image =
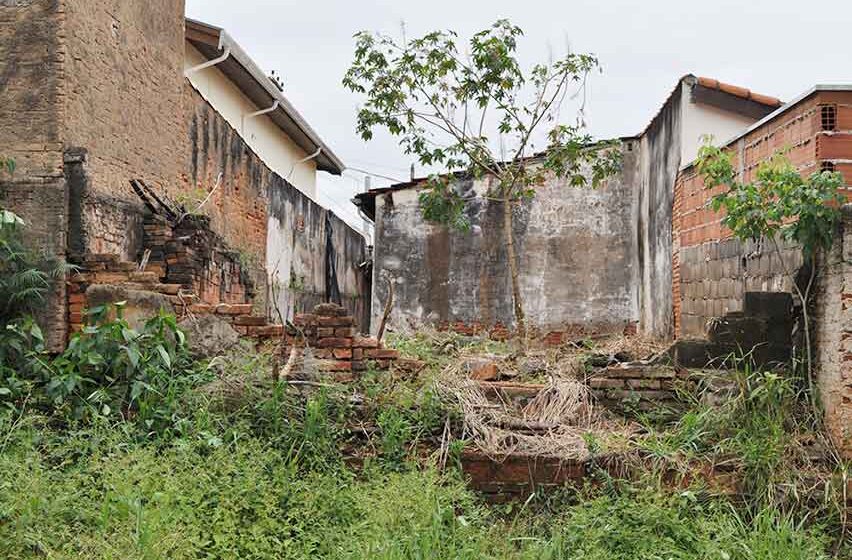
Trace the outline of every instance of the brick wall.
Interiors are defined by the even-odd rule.
[[[66,192],[63,171],[63,149],[60,132],[62,101],[61,81],[65,56],[63,35],[61,3],[57,0],[36,0],[29,2],[0,2],[0,124],[0,155],[15,159],[17,168],[13,176],[0,171],[0,205],[17,213],[28,222],[26,240],[35,248],[62,259],[66,242]],[[64,286],[60,283],[45,303],[40,319],[50,348],[57,349],[65,340],[65,301]]]
[[[675,330],[679,337],[704,337],[712,319],[742,310],[744,293],[751,291],[791,291],[790,280],[781,261],[774,253],[771,241],[742,243],[731,238],[731,233],[721,225],[722,215],[709,208],[710,198],[725,188],[705,189],[693,166],[680,172],[675,185],[673,220],[673,287]],[[803,174],[811,174],[829,165],[843,173],[848,184],[852,183],[852,165],[846,162],[852,160],[852,92],[819,92],[801,101],[792,108],[728,146],[741,181],[750,181],[754,179],[758,166],[780,150],[787,150],[787,155]],[[783,264],[790,270],[797,270],[801,265],[801,257],[793,247],[783,247]],[[822,130],[823,108],[833,106],[836,112],[836,130],[827,132]]]

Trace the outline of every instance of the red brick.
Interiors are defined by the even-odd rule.
[[[209,314],[213,312],[213,306],[208,304],[193,304],[189,306],[189,311],[194,314]]]
[[[296,314],[294,318],[294,324],[298,326],[312,326],[317,324],[317,316],[310,314]]]
[[[318,363],[317,366],[320,371],[330,372],[351,371],[352,369],[352,363],[349,361],[345,361],[323,360]]]
[[[321,338],[328,338],[335,337],[335,332],[336,330],[332,327],[321,327],[317,329],[317,336]]]
[[[352,358],[355,360],[362,360],[364,357],[364,349],[362,348],[354,348]]]
[[[366,356],[371,359],[376,359],[391,360],[399,358],[399,352],[395,350],[387,349],[376,348],[374,349],[366,349]]]
[[[68,297],[68,304],[86,303],[86,295],[79,293],[71,293]]]
[[[282,337],[284,334],[284,325],[268,325],[267,326],[257,327],[253,328],[254,336],[263,337]]]
[[[68,309],[69,313],[81,313],[84,311],[85,307],[85,303],[72,303],[74,304],[69,304]]]
[[[352,326],[355,320],[350,316],[345,317],[317,317],[317,324],[322,327],[343,327]]]
[[[249,315],[252,311],[252,304],[221,304],[216,307],[216,313],[223,315]]]
[[[352,346],[353,339],[349,338],[341,338],[332,337],[328,338],[323,338],[318,340],[316,345],[321,348],[351,348]]]
[[[378,348],[378,343],[377,339],[368,337],[355,337],[353,340],[353,347],[360,348]]]
[[[353,359],[353,354],[352,349],[348,348],[334,348],[333,351],[333,357],[340,360],[347,359]]]
[[[69,323],[83,323],[83,314],[79,312],[74,312],[76,313],[69,313]]]
[[[341,328],[335,328],[333,336],[340,337],[353,337],[355,334],[355,329],[352,327],[345,327]]]

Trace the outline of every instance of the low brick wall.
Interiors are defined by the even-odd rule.
[[[239,334],[256,339],[281,339],[284,334],[284,325],[270,324],[265,316],[253,315],[253,305],[249,303],[232,304],[225,302],[209,303],[201,302],[193,290],[187,290],[184,285],[168,282],[162,266],[150,265],[140,272],[136,263],[121,261],[117,255],[90,254],[76,258],[78,271],[70,277],[67,283],[68,301],[68,322],[71,334],[81,331],[85,323],[85,311],[91,307],[87,294],[92,286],[112,286],[124,289],[162,294],[179,320],[191,315],[215,314],[230,323]]]
[[[252,303],[256,295],[253,280],[241,261],[240,254],[227,246],[221,238],[210,229],[209,218],[202,216],[187,216],[174,227],[158,216],[150,215],[145,217],[144,228],[143,250],[150,250],[149,267],[162,269],[166,283],[179,284],[185,289],[193,291],[201,302],[212,304],[221,303]]]
[[[380,369],[387,369],[393,361],[399,359],[399,353],[394,350],[383,348],[377,339],[358,335],[355,320],[342,306],[328,303],[318,305],[314,308],[313,313],[296,315],[293,326],[288,327],[286,341],[288,355],[291,350],[296,350],[299,357],[303,359],[308,355],[315,359],[318,370],[337,373],[336,377],[342,381],[350,380],[355,374],[366,370],[368,362],[372,362]]]
[[[669,366],[638,364],[620,364],[597,370],[590,374],[586,381],[597,404],[606,408],[621,411],[627,405],[648,409],[663,405],[674,403],[678,386],[688,386],[689,380],[686,372]],[[480,381],[479,384],[488,398],[522,407],[547,386],[543,384],[494,381]]]
[[[586,461],[571,460],[527,455],[510,455],[499,458],[492,458],[476,450],[465,450],[460,459],[462,471],[468,479],[470,487],[482,494],[486,501],[493,503],[502,503],[514,500],[524,500],[533,493],[543,490],[553,489],[567,485],[580,486],[587,475],[588,466]]]

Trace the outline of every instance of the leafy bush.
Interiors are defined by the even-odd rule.
[[[41,332],[30,319],[8,324],[0,353],[0,395],[5,394],[7,406],[23,405],[26,397],[34,404],[58,413],[70,420],[90,421],[93,417],[119,414],[137,424],[146,433],[162,434],[173,427],[178,419],[180,400],[187,388],[197,382],[197,376],[192,372],[183,334],[177,327],[175,316],[162,313],[148,320],[140,331],[133,330],[122,316],[122,303],[114,305],[116,318],[108,318],[112,308],[102,307],[90,310],[88,316],[89,324],[72,338],[64,352],[53,358],[44,349]]]
[[[65,265],[57,262],[26,247],[23,241],[24,221],[12,212],[0,208],[0,326],[4,327],[11,322],[35,311],[36,307],[43,302],[51,286],[53,280],[62,275],[66,269]]]

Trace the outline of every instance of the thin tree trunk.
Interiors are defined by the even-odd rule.
[[[509,267],[512,285],[513,305],[514,313],[517,325],[517,333],[521,339],[526,338],[526,329],[524,307],[520,288],[519,271],[514,242],[513,227],[512,205],[511,200],[511,188],[504,193],[503,201],[504,205],[503,211],[504,225],[504,231],[507,253],[507,259]]]

